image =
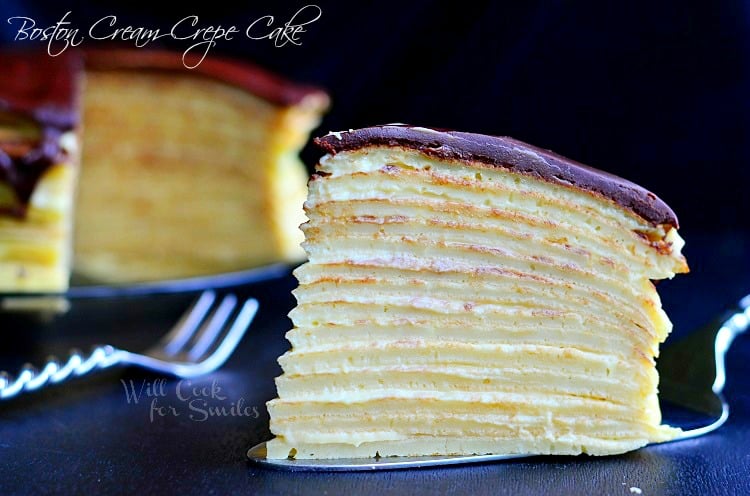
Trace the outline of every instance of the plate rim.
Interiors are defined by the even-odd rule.
[[[237,271],[183,278],[144,282],[119,284],[99,284],[72,286],[62,292],[0,292],[0,299],[12,298],[16,299],[20,298],[61,297],[72,299],[95,298],[104,298],[126,296],[137,296],[170,293],[182,293],[210,289],[218,289],[279,279],[289,274],[298,264],[290,264],[281,262]]]

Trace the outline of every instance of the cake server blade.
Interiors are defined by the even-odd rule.
[[[729,407],[722,393],[726,380],[725,357],[735,337],[745,332],[750,326],[750,294],[741,300],[737,309],[697,330],[663,350],[657,364],[660,376],[660,404],[663,416],[663,423],[683,430],[682,434],[668,443],[705,435],[721,427],[729,417]],[[389,470],[473,464],[515,459],[541,455],[514,454],[508,455],[476,455],[392,457],[320,460],[290,459],[267,459],[266,454],[266,443],[262,442],[247,451],[248,460],[260,466],[281,470],[329,472]]]
[[[660,378],[659,389],[659,396],[663,419],[663,423],[681,428],[683,432],[677,440],[688,439],[703,435],[715,430],[725,423],[729,415],[729,406],[722,392],[726,383],[725,357],[732,343],[737,336],[747,331],[750,326],[750,295],[746,295],[739,303],[738,308],[714,320],[664,349],[656,363]]]
[[[249,460],[259,465],[275,469],[294,471],[342,472],[351,471],[366,471],[432,467],[439,466],[474,464],[521,458],[525,458],[536,455],[469,455],[441,456],[393,457],[336,459],[332,460],[276,459],[266,459],[266,443],[262,442],[247,451],[247,456]]]

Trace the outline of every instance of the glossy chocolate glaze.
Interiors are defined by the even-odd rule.
[[[38,138],[32,142],[6,138],[4,143],[0,134],[0,182],[11,186],[17,198],[17,203],[11,207],[0,207],[0,214],[23,217],[37,183],[49,167],[65,159],[65,153],[60,144],[60,136],[65,132],[76,128],[80,120],[80,108],[79,104],[84,62],[87,70],[155,70],[207,77],[241,88],[275,105],[281,106],[306,105],[323,109],[330,103],[327,94],[319,88],[290,82],[251,64],[218,57],[205,58],[195,69],[185,69],[181,52],[130,49],[96,49],[85,53],[68,51],[55,58],[41,52],[15,51],[0,51],[0,113],[33,120],[39,128]],[[198,61],[188,56],[185,61],[192,66]]]
[[[636,184],[616,176],[579,163],[551,152],[508,137],[500,137],[446,130],[431,129],[400,124],[394,124],[333,133],[315,139],[315,144],[330,154],[373,146],[388,146],[409,148],[439,159],[456,160],[469,163],[477,163],[502,168],[564,186],[577,188],[604,196],[638,215],[652,224],[678,227],[678,219],[670,207],[654,194]]]

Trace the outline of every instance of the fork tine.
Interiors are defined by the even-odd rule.
[[[170,356],[179,352],[194,334],[213,304],[216,298],[215,292],[209,290],[203,292],[197,300],[190,306],[173,327],[162,339],[164,353]]]
[[[231,294],[227,294],[217,308],[209,315],[204,323],[194,337],[192,341],[193,343],[188,352],[189,359],[195,360],[203,355],[206,351],[215,341],[217,337],[228,320],[237,303],[237,299],[235,295]]]
[[[208,373],[222,366],[234,350],[244,335],[250,324],[253,320],[258,310],[259,305],[257,300],[251,298],[245,301],[242,307],[230,325],[224,326],[222,336],[214,342],[215,346],[211,347],[198,361],[193,370],[194,375],[198,375]]]

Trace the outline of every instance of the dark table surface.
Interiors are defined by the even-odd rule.
[[[289,292],[296,282],[290,276],[243,288],[242,293],[259,297],[262,309],[241,345],[223,369],[207,377],[190,381],[162,380],[157,376],[134,370],[110,370],[99,375],[0,404],[0,494],[88,493],[93,494],[466,494],[631,494],[630,487],[639,487],[643,494],[750,494],[750,338],[738,338],[728,357],[728,385],[726,391],[732,410],[728,422],[719,431],[699,439],[646,448],[618,457],[543,457],[474,466],[371,473],[324,474],[279,472],[254,466],[244,461],[247,448],[270,437],[265,402],[275,396],[273,378],[281,372],[275,360],[288,346],[283,334],[291,326],[285,315],[295,303]],[[174,321],[192,297],[188,294],[149,297],[134,297],[115,302],[85,300],[74,303],[71,313],[46,327],[29,320],[0,318],[3,344],[0,348],[0,369],[15,370],[25,359],[40,362],[50,353],[63,354],[72,346],[85,347],[100,341],[135,348],[148,345]],[[674,339],[710,319],[750,290],[750,232],[717,234],[684,232],[692,274],[659,285],[665,308],[675,324]],[[137,401],[125,391],[134,388],[141,393]]]

